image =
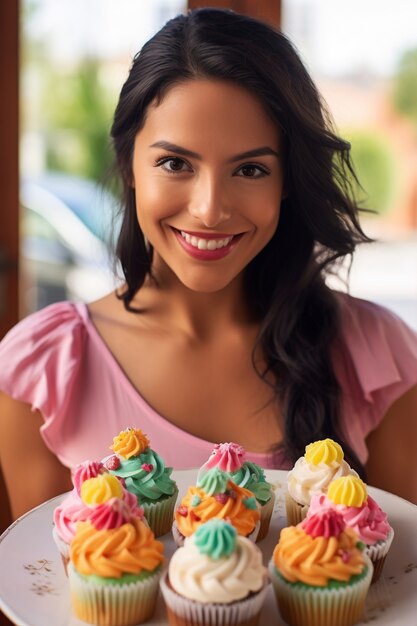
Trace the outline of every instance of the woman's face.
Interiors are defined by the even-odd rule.
[[[277,228],[283,191],[283,167],[280,135],[277,126],[266,113],[260,101],[249,92],[232,83],[206,80],[191,80],[171,87],[160,103],[149,106],[145,124],[135,138],[133,172],[138,220],[144,235],[154,248],[154,268],[157,274],[178,279],[182,284],[195,291],[212,292],[222,289],[239,277],[246,266],[267,244]]]

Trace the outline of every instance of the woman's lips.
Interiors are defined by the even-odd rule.
[[[192,231],[180,231],[174,228],[173,231],[179,243],[188,254],[193,257],[200,260],[217,260],[226,256],[236,245],[242,236],[242,233],[236,235],[224,234],[204,233]]]

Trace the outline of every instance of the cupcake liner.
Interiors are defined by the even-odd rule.
[[[130,582],[122,585],[102,584],[96,584],[79,576],[70,562],[68,569],[72,606],[75,614],[79,619],[97,626],[129,626],[142,623],[151,618],[155,609],[161,572],[156,572],[147,579],[136,582]]]
[[[288,492],[285,495],[285,501],[286,513],[288,522],[288,526],[294,526],[301,522],[306,517],[309,506],[300,504],[295,501]]]
[[[140,506],[143,506],[145,518],[148,522],[149,526],[153,532],[155,537],[159,537],[168,533],[171,529],[174,516],[174,510],[178,494],[178,489],[176,489],[173,495],[161,500],[153,502],[141,502],[139,499]]]
[[[364,554],[364,560],[368,570],[365,576],[356,582],[332,589],[315,587],[294,586],[278,575],[272,559],[269,564],[269,570],[281,617],[291,626],[342,626],[351,626],[360,620],[364,610],[366,598],[373,574],[373,565],[368,556]]]
[[[168,573],[160,579],[160,588],[166,604],[168,613],[169,626],[197,626],[201,625],[208,626],[257,626],[259,619],[259,615],[263,605],[268,588],[267,580],[259,592],[253,593],[247,598],[227,604],[201,603],[186,598],[176,593],[168,584]]]
[[[183,547],[184,543],[186,537],[182,534],[178,528],[176,521],[173,521],[171,529],[174,541],[177,547]],[[255,526],[254,530],[246,537],[254,543],[256,543],[261,523],[262,522],[258,521]]]
[[[385,540],[378,541],[378,542],[372,545],[367,544],[364,552],[368,555],[372,562],[374,567],[374,571],[372,580],[372,584],[376,582],[380,577],[384,566],[385,560],[393,540],[394,536],[394,532],[392,528]]]
[[[260,514],[261,514],[259,531],[255,542],[258,542],[265,538],[268,533],[271,519],[274,508],[275,500],[275,494],[273,491],[270,499],[265,505],[261,506]]]

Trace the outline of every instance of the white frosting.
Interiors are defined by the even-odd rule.
[[[238,535],[236,549],[231,555],[215,560],[206,555],[200,553],[194,542],[194,535],[185,540],[184,546],[176,551],[171,559],[169,566],[169,579],[173,589],[182,596],[201,603],[229,603],[245,598],[252,592],[259,591],[265,583],[267,571],[262,562],[262,554],[257,546],[247,538]]]
[[[302,505],[309,505],[312,495],[326,493],[330,482],[335,479],[344,476],[351,475],[358,476],[355,470],[352,469],[347,462],[343,460],[340,464],[336,462],[331,463],[330,465],[323,463],[316,465],[307,462],[305,457],[300,457],[296,462],[293,468],[288,474],[288,491],[292,498],[298,503]]]

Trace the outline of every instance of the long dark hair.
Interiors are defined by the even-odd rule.
[[[227,10],[198,9],[170,20],[135,56],[129,75],[121,91],[111,132],[117,159],[117,167],[123,178],[123,218],[116,251],[125,277],[126,287],[120,295],[129,311],[133,297],[151,272],[152,249],[145,241],[137,220],[134,193],[131,185],[133,148],[136,135],[145,122],[147,108],[152,101],[159,102],[170,87],[180,82],[200,78],[232,81],[256,95],[279,127],[283,136],[285,157],[284,172],[287,197],[282,203],[279,226],[269,243],[245,269],[245,283],[249,302],[253,302],[261,324],[257,345],[266,361],[266,370],[257,372],[266,380],[271,381],[284,417],[283,449],[291,462],[303,454],[306,443],[330,436],[342,444],[349,462],[363,475],[363,469],[357,457],[347,444],[340,426],[340,389],[332,367],[330,351],[339,329],[338,308],[335,296],[325,285],[324,276],[338,260],[352,253],[357,243],[368,240],[358,223],[358,209],[351,192],[348,173],[353,174],[349,154],[349,144],[336,135],[317,90],[293,46],[283,34],[257,20]]]

